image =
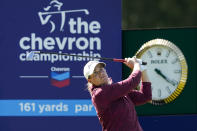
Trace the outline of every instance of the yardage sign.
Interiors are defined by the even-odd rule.
[[[86,86],[86,81],[83,75],[83,67],[85,63],[93,59],[85,58],[79,58],[71,56],[64,56],[53,54],[36,54],[33,60],[27,60],[26,55],[31,51],[40,51],[66,53],[98,57],[108,57],[121,58],[121,1],[106,1],[102,0],[98,1],[84,0],[83,1],[77,0],[67,1],[69,0],[53,0],[25,1],[27,0],[12,1],[2,0],[0,7],[1,20],[0,23],[0,50],[1,65],[0,63],[1,73],[0,79],[1,83],[0,96],[1,99],[0,106],[5,108],[0,109],[0,116],[95,116],[96,114],[91,102],[88,92],[85,90]],[[121,63],[107,63],[107,67],[111,76],[115,82],[121,79]]]

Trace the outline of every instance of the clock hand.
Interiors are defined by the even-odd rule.
[[[167,81],[173,85],[174,87],[176,84],[176,83],[168,78],[166,78],[166,82]]]
[[[154,71],[159,75],[166,80],[167,79],[165,75],[163,75],[163,74],[159,69],[155,68]]]
[[[155,68],[154,71],[168,82],[174,86],[176,85],[175,82],[166,77],[159,69]]]

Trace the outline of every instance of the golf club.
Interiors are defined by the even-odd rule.
[[[32,60],[35,54],[55,54],[69,56],[83,57],[96,59],[105,60],[117,62],[125,62],[125,60],[123,59],[112,58],[98,57],[87,56],[77,55],[70,54],[66,53],[62,53],[50,52],[36,51],[30,51],[32,52],[28,53],[26,58],[30,60]],[[147,63],[148,62],[144,62],[140,59],[137,60],[139,61],[141,65],[146,65]]]

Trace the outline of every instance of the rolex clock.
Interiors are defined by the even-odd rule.
[[[188,71],[186,60],[183,54],[179,48],[176,45],[169,41],[164,39],[153,39],[144,44],[138,51],[136,54],[136,57],[142,59],[142,60],[147,62],[147,73],[151,82],[152,94],[152,104],[155,105],[161,105],[169,103],[176,99],[179,96],[183,89],[186,83]]]

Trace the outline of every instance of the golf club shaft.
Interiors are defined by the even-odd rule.
[[[89,58],[97,59],[104,60],[112,61],[117,62],[125,62],[125,60],[123,59],[110,58],[100,57],[87,56],[79,55],[70,54],[66,53],[62,53],[50,52],[36,51],[35,53],[48,54],[56,54],[68,56],[82,57]],[[142,65],[146,65],[147,63],[146,62],[142,62]]]

